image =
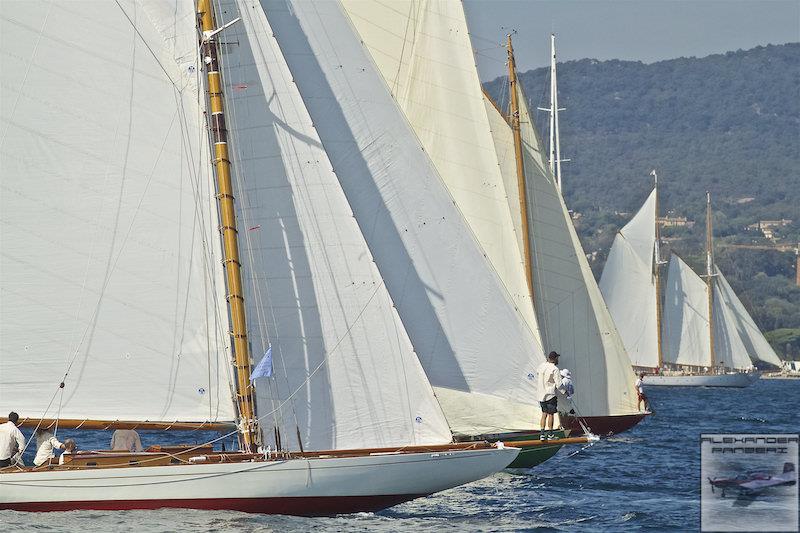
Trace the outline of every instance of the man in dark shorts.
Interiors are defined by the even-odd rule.
[[[559,355],[556,351],[551,351],[547,357],[547,361],[541,364],[537,371],[537,378],[538,398],[542,413],[540,423],[540,427],[542,431],[553,429],[554,421],[554,416],[558,409],[556,393],[563,383],[560,372],[557,366]]]

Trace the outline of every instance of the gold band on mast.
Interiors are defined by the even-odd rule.
[[[221,219],[220,231],[223,237],[224,257],[228,294],[227,298],[232,329],[231,334],[235,359],[236,377],[236,397],[240,420],[240,428],[246,450],[252,451],[259,439],[258,425],[256,420],[253,387],[250,381],[251,369],[246,327],[246,321],[239,256],[234,200],[231,176],[231,165],[228,150],[221,76],[218,58],[218,47],[215,37],[206,35],[217,30],[210,0],[198,0],[197,6],[200,28],[203,33],[202,50],[207,76],[207,90],[210,114],[208,121],[214,148],[214,163],[217,181],[217,196]]]
[[[510,33],[507,37],[508,66],[509,72],[510,106],[510,124],[512,129],[514,141],[517,175],[523,243],[523,250],[525,266],[525,274],[531,300],[533,302],[534,298],[532,262],[527,207],[527,196],[520,126],[519,105],[516,88],[518,83]]]

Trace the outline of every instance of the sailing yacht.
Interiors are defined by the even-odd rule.
[[[706,274],[700,277],[675,253],[670,257],[662,307],[660,295],[661,259],[657,220],[658,206],[657,175],[656,186],[641,209],[615,238],[600,284],[610,309],[618,324],[637,371],[646,371],[645,385],[685,386],[747,387],[759,378],[752,364],[759,362],[780,366],[780,360],[764,338],[721,272],[714,263],[711,200],[707,194],[706,227]]]
[[[211,442],[196,446],[153,447],[144,453],[90,451],[74,454],[63,464],[32,468],[15,465],[0,471],[0,509],[35,511],[174,507],[310,515],[376,510],[484,477],[509,465],[520,449],[481,442],[457,443],[419,361],[433,346],[448,345],[441,315],[427,303],[426,289],[450,308],[475,304],[436,288],[439,275],[458,290],[457,278],[469,280],[492,329],[508,318],[492,298],[494,286],[477,246],[450,204],[448,196],[338,3],[223,1],[122,0],[118,2],[7,2],[1,14],[3,101],[0,146],[2,158],[0,403],[22,413],[24,426],[69,429],[215,429],[239,436],[240,451],[219,452]],[[467,266],[459,275],[439,268],[444,260]],[[259,377],[251,375],[251,352],[261,354]]]
[[[490,120],[492,135],[503,178],[508,209],[512,213],[517,245],[525,260],[518,266],[529,282],[530,298],[527,303],[532,309],[529,325],[537,330],[545,352],[555,350],[561,354],[560,364],[572,370],[576,393],[572,404],[563,406],[562,418],[572,430],[583,430],[582,422],[596,434],[617,433],[631,428],[646,415],[637,408],[634,376],[627,353],[597,286],[560,190],[560,152],[556,121],[552,128],[554,138],[549,162],[533,120],[525,93],[517,79],[512,43],[509,36],[507,45],[509,54],[509,111],[501,110],[485,94],[485,108]],[[554,115],[558,111],[557,96],[550,105]],[[555,52],[553,48],[551,68],[555,69]]]
[[[404,322],[412,324],[410,333],[423,367],[457,439],[527,440],[539,438],[538,424],[541,414],[536,398],[535,371],[545,358],[514,232],[514,222],[505,197],[503,175],[500,171],[462,3],[457,1],[427,2],[397,1],[389,3],[346,0],[342,3],[354,28],[437,173],[436,192],[441,185],[443,196],[424,200],[437,202],[440,218],[419,218],[413,225],[426,231],[435,231],[448,220],[463,219],[469,242],[447,239],[431,245],[418,269],[440,264],[438,271],[425,274],[426,283],[419,287],[423,300],[410,301],[406,294],[416,281],[400,272],[396,285],[406,291],[395,300]],[[532,467],[555,454],[568,439],[553,439],[544,447],[525,447],[512,468]],[[427,309],[444,319],[432,320],[420,311]],[[431,332],[431,323],[442,329]]]

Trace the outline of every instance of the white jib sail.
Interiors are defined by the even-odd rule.
[[[739,340],[738,345],[739,351],[733,352],[730,358],[735,368],[747,368],[754,362],[764,362],[781,368],[782,362],[764,336],[731,287],[722,273],[717,269],[716,287],[715,298],[722,310],[720,319],[724,321],[724,328],[730,336],[736,336]],[[715,342],[719,347],[719,342],[716,338]],[[736,345],[731,344],[731,350]]]
[[[708,292],[706,282],[701,278],[677,255],[673,254],[670,260],[666,282],[662,325],[663,353],[665,362],[703,367],[711,367],[708,307]]]
[[[4,2],[0,14],[2,106],[0,113],[0,155],[2,162],[0,210],[0,404],[30,417],[142,420],[227,421],[235,419],[229,379],[228,328],[220,259],[216,201],[200,95],[195,12],[193,2]],[[63,395],[55,391],[69,366]]]
[[[546,163],[544,152],[522,89],[517,85],[525,175],[528,198],[529,233],[534,277],[534,302],[546,352],[554,350],[561,354],[560,366],[572,369],[576,392],[574,402],[583,416],[606,416],[639,413],[636,403],[635,377],[621,338],[606,307],[577,235],[568,210]]]
[[[224,40],[238,44],[227,48],[223,63],[238,196],[237,204],[250,342],[256,360],[272,345],[274,376],[257,380],[258,404],[265,441],[274,445],[274,427],[281,431],[283,448],[298,449],[298,433],[304,449],[318,450],[448,443],[453,438],[356,220],[275,39],[272,28],[259,2],[241,0],[222,2],[220,10],[229,20],[241,15],[242,21],[226,31]]]
[[[657,298],[654,271],[655,234],[656,214],[656,193],[654,189],[638,212],[616,235],[603,270],[599,285],[609,311],[623,340],[625,347],[633,365],[644,367],[658,367],[658,328],[656,304]]]
[[[509,300],[503,285],[465,221],[430,160],[389,91],[339,2],[263,2],[270,24],[320,140],[413,345],[454,432],[470,434],[534,428],[539,414],[535,399],[534,371],[540,358],[534,336]],[[516,416],[498,420],[495,413],[505,411]]]
[[[508,194],[498,162],[462,3],[458,0],[395,0],[390,3],[343,0],[342,4],[390,90],[431,159],[447,188],[501,279],[508,293],[538,339],[538,330],[524,271],[522,253],[518,241],[521,235],[515,225],[507,200]]]

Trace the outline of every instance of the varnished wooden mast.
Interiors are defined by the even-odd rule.
[[[659,206],[658,191],[658,180],[655,168],[652,173],[654,177],[655,203],[655,245],[654,272],[656,299],[657,337],[657,356],[658,362],[656,367],[660,369],[663,365],[662,326],[661,284],[660,267],[661,269],[660,241],[660,229],[658,221]]]
[[[507,44],[510,99],[510,122],[513,134],[517,174],[521,222],[526,281],[528,286],[530,298],[534,300],[532,261],[530,237],[527,208],[527,195],[520,125],[519,105],[516,88],[518,83],[511,39],[511,35],[507,35]]]
[[[708,295],[709,338],[710,346],[710,368],[712,369],[716,367],[715,354],[714,320],[713,311],[714,299],[713,244],[713,238],[712,215],[710,199],[710,193],[707,191],[706,233],[706,279]]]
[[[258,425],[256,420],[253,387],[250,380],[251,368],[246,328],[245,308],[242,290],[241,265],[239,255],[234,200],[224,112],[223,87],[218,56],[219,52],[216,38],[213,34],[217,29],[210,0],[198,0],[197,9],[201,29],[203,34],[202,49],[207,76],[207,88],[210,113],[208,117],[214,150],[214,162],[217,181],[217,196],[221,219],[220,230],[223,236],[224,262],[226,273],[232,341],[235,359],[236,377],[236,397],[240,420],[240,429],[246,449],[252,451],[259,439]]]

